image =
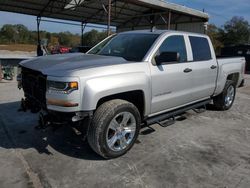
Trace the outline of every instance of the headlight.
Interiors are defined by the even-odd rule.
[[[55,92],[64,94],[68,94],[75,90],[78,90],[78,82],[66,82],[50,81],[48,79],[47,84],[47,91],[50,92]]]

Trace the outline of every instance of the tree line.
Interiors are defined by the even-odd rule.
[[[213,24],[208,25],[207,33],[210,37],[217,53],[219,53],[220,49],[224,46],[232,45],[245,44],[250,43],[250,27],[249,22],[242,17],[234,17],[228,21],[222,26],[218,27]],[[6,24],[1,27],[0,32],[0,44],[37,44],[37,31],[31,31],[25,26],[21,24],[14,25]],[[71,47],[75,46],[80,45],[81,41],[81,36],[78,34],[73,34],[69,32],[52,33],[45,31],[40,31],[40,39],[47,39],[50,45],[61,45]],[[106,37],[107,35],[106,31],[91,30],[91,31],[84,33],[83,38],[83,45],[90,46],[94,45]]]
[[[37,44],[37,31],[32,31],[30,30],[25,26],[21,24],[12,25],[10,24],[6,24],[1,27],[0,32],[0,44]],[[40,38],[41,40],[46,39],[49,45],[60,45],[64,46],[71,47],[77,46],[81,44],[81,36],[78,34],[74,34],[70,32],[65,32],[53,33],[45,31],[40,31]],[[104,31],[91,30],[91,31],[84,33],[83,38],[83,45],[90,46],[92,46],[99,42],[99,41],[104,39],[107,35],[108,34]]]

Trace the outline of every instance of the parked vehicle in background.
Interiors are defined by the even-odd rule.
[[[147,126],[156,123],[163,124],[169,118],[191,109],[200,107],[212,102],[218,110],[227,110],[231,108],[235,99],[236,89],[244,79],[245,61],[244,57],[217,59],[209,37],[205,35],[173,31],[130,31],[111,36],[94,47],[85,54],[70,54],[50,56],[24,61],[20,64],[22,68],[22,85],[26,99],[24,104],[34,112],[40,112],[40,121],[42,126],[55,123],[66,123],[70,125],[81,125],[90,145],[95,152],[105,158],[113,158],[125,154],[134,144],[138,136],[142,123]]]
[[[223,56],[233,56],[240,57],[244,56],[246,60],[246,71],[250,71],[250,44],[246,45],[239,45],[231,46],[227,46],[223,48],[222,47],[221,54]]]
[[[72,53],[85,53],[91,49],[93,47],[87,46],[77,46],[79,47],[75,47],[71,48],[69,52]]]
[[[57,46],[55,47],[51,50],[51,54],[60,54],[69,53],[70,49],[71,48],[61,46]]]

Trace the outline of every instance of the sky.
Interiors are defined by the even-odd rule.
[[[234,16],[239,16],[244,17],[250,24],[250,0],[168,0],[168,2],[170,2],[186,6],[194,9],[201,10],[202,12],[203,9],[208,13],[210,17],[210,21],[209,22],[214,24],[218,26],[222,26],[225,22],[229,20]]]
[[[210,20],[209,22],[214,24],[218,26],[222,26],[225,22],[229,20],[234,16],[241,16],[250,22],[250,0],[167,0],[170,2],[186,6],[195,9],[202,11],[204,9],[210,16]],[[0,12],[0,27],[5,24],[22,24],[26,26],[31,30],[36,30],[36,17],[32,16],[18,14],[5,12]],[[80,26],[75,26],[60,24],[41,22],[41,30],[45,30],[47,31],[54,32],[69,31],[75,33],[80,33],[81,31]],[[86,28],[85,32],[88,31],[93,28]]]

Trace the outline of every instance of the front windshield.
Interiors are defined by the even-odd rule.
[[[95,54],[109,56],[114,56],[121,57],[127,60],[128,61],[142,61],[142,60],[152,45],[158,37],[160,35],[149,33],[150,34],[132,33],[127,33],[123,34],[119,34],[104,42],[106,44],[100,43],[101,49],[99,46],[98,50],[92,50],[88,53],[91,54]]]
[[[98,54],[98,51],[99,53],[101,49],[102,50],[105,45],[114,37],[117,35],[114,35],[116,34],[112,35],[106,38],[100,42],[86,53],[89,54]]]

